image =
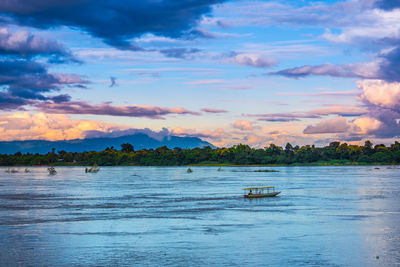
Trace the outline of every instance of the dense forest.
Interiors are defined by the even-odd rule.
[[[214,148],[207,147],[191,149],[184,149],[178,148],[170,149],[165,146],[154,149],[144,149],[136,151],[130,143],[122,144],[120,150],[107,147],[104,151],[98,152],[93,151],[80,153],[75,153],[63,151],[53,151],[46,154],[22,154],[18,152],[12,155],[0,154],[0,166],[64,165],[91,165],[96,164],[100,166],[128,165],[143,166],[159,166],[198,165],[304,165],[308,164],[317,165],[366,164],[400,164],[400,143],[396,142],[388,147],[383,144],[374,145],[368,140],[363,146],[351,145],[346,143],[334,142],[325,147],[305,146],[293,146],[289,143],[283,148],[273,144],[261,149],[252,148],[247,145],[241,144],[226,148]]]

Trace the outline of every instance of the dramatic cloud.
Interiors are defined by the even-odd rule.
[[[305,134],[337,134],[336,139],[347,141],[357,141],[361,140],[365,138],[378,138],[383,137],[383,138],[400,136],[398,131],[394,134],[393,130],[393,126],[389,127],[381,121],[375,118],[363,116],[351,121],[347,121],[344,117],[338,117],[323,121],[320,122],[314,125],[310,125],[305,128],[303,132]],[[397,126],[397,130],[399,130],[399,126]]]
[[[242,131],[249,131],[253,130],[253,126],[251,122],[247,120],[237,120],[233,125],[233,127]]]
[[[145,134],[154,139],[162,140],[173,135],[181,136],[206,138],[210,140],[218,140],[227,135],[223,129],[207,130],[200,132],[190,129],[176,128],[171,131],[165,128],[160,131],[155,131],[147,128],[143,129],[129,128],[128,126],[89,120],[72,120],[69,116],[62,114],[48,114],[40,112],[35,114],[31,114],[27,112],[22,113],[6,114],[0,115],[0,141],[23,140],[66,140],[105,137],[117,137],[141,133]]]
[[[164,127],[161,131],[155,131],[148,128],[142,129],[130,128],[125,125],[120,125],[98,121],[84,120],[73,120],[68,115],[60,114],[48,114],[40,112],[35,114],[31,114],[27,112],[22,113],[6,114],[0,115],[0,141],[23,140],[64,140],[107,137],[117,137],[141,133],[158,140],[162,140],[173,135],[177,136],[196,137],[205,138],[211,140],[218,140],[227,135],[223,129],[207,130],[200,132],[190,129],[176,128],[171,131]]]
[[[71,120],[69,116],[58,114],[47,114],[43,113],[31,114],[24,112],[25,113],[20,113],[0,115],[0,140],[4,141],[19,140],[61,140],[80,139],[85,138],[87,131],[112,132],[125,128],[114,124],[96,121],[84,120]]]
[[[374,1],[347,1],[347,2],[332,4],[331,7],[334,11],[330,12],[330,17],[340,5],[348,6],[353,4],[355,9],[344,9],[340,19],[345,18],[340,25],[336,26],[341,29],[339,33],[332,33],[329,29],[322,36],[324,39],[334,43],[339,43],[355,45],[365,51],[374,52],[371,56],[375,58],[372,62],[360,63],[325,64],[317,65],[307,65],[299,67],[285,69],[269,74],[281,75],[292,78],[299,78],[311,75],[323,75],[335,77],[342,77],[346,78],[351,77],[366,79],[380,79],[391,82],[396,81],[400,82],[400,48],[399,44],[400,38],[400,11],[398,1],[377,1],[378,6],[386,6],[385,10],[375,8]],[[336,17],[332,16],[332,24],[328,27],[334,27]],[[362,7],[355,7],[357,3]],[[352,12],[347,11],[352,10]]]
[[[310,125],[305,128],[303,132],[305,134],[326,134],[339,133],[338,139],[343,140],[360,140],[364,138],[391,138],[400,136],[400,125],[398,122],[400,114],[392,111],[379,109],[364,116],[359,117],[351,121],[347,121],[344,117],[338,117],[323,121],[320,122],[315,125]]]
[[[211,5],[223,2],[222,0],[201,0],[179,1],[160,0],[158,1],[149,0],[137,1],[123,0],[117,1],[107,0],[103,1],[89,0],[67,0],[62,2],[46,1],[17,0],[15,1],[0,1],[0,13],[11,18],[17,23],[42,28],[50,28],[60,26],[78,27],[86,31],[93,36],[101,38],[109,45],[123,49],[128,49],[135,50],[140,49],[128,41],[129,39],[141,36],[146,33],[152,33],[156,35],[176,38],[180,37],[186,33],[190,33],[190,29],[194,27],[203,15],[209,13]]]
[[[30,104],[32,101],[22,98],[10,95],[9,93],[0,92],[0,110],[4,111],[4,110],[23,109],[23,106]]]
[[[8,28],[4,27],[0,27],[0,84],[2,88],[0,92],[0,110],[11,110],[16,109],[23,110],[25,105],[32,105],[39,101],[51,100],[57,103],[70,101],[71,97],[66,94],[54,95],[53,92],[58,92],[66,86],[71,86],[81,88],[85,88],[86,81],[79,75],[59,73],[50,73],[47,65],[34,60],[38,58],[41,60],[45,59],[50,63],[55,63],[78,62],[71,53],[58,42],[32,34],[25,30],[12,31]]]
[[[335,114],[340,116],[332,119],[308,126],[304,130],[304,134],[340,133],[339,137],[349,140],[359,140],[364,137],[375,138],[392,138],[400,135],[400,126],[399,122],[400,116],[400,48],[399,44],[400,38],[400,4],[396,1],[380,0],[376,1],[361,1],[355,0],[330,4],[320,4],[294,8],[297,12],[293,19],[293,23],[326,25],[328,28],[335,29],[334,33],[328,29],[321,37],[325,40],[335,43],[350,45],[360,48],[363,52],[367,52],[372,59],[368,62],[310,65],[284,69],[270,74],[285,76],[291,78],[300,78],[313,75],[347,78],[360,78],[357,84],[360,90],[358,99],[364,103],[363,108],[345,108],[341,107],[313,110],[304,114],[322,116]],[[303,114],[299,117],[288,114],[288,116],[277,117],[269,116],[277,120],[295,120],[301,118]],[[299,22],[298,17],[308,14],[309,21]],[[283,22],[285,17],[273,15],[278,21]],[[355,119],[348,121],[341,116],[355,117]],[[319,15],[314,17],[310,14]],[[287,14],[287,10],[283,12]]]
[[[374,124],[377,127],[373,127],[369,131],[377,137],[387,138],[400,136],[400,83],[396,82],[388,82],[381,80],[363,80],[357,82],[357,85],[362,91],[360,99],[365,103],[369,110],[368,117],[378,122]]]
[[[175,114],[181,114],[200,115],[200,113],[191,111],[180,107],[170,108],[155,106],[148,106],[150,105],[142,106],[114,106],[107,103],[102,104],[94,105],[84,102],[77,101],[73,101],[62,103],[57,103],[48,101],[46,102],[40,102],[35,105],[40,111],[48,113],[65,114],[82,114],[105,115],[115,116],[138,117],[142,117],[154,119],[164,119],[164,115]]]
[[[208,113],[226,113],[229,111],[225,110],[219,109],[206,108],[202,108],[201,111]]]
[[[399,1],[380,0],[312,1],[303,2],[199,0],[172,1],[168,0],[119,1],[69,0],[61,2],[46,0],[0,0],[0,25],[14,24],[8,28],[0,26],[0,110],[33,110],[52,114],[23,119],[14,117],[0,119],[0,136],[20,135],[47,139],[116,136],[143,132],[161,138],[172,134],[183,136],[195,136],[211,140],[215,144],[235,144],[242,142],[262,147],[271,141],[280,144],[287,142],[317,142],[320,135],[329,134],[348,140],[359,140],[363,138],[393,138],[400,134],[400,19]],[[205,125],[200,129],[176,128],[159,132],[148,129],[131,129],[87,121],[71,122],[65,114],[83,114],[158,119],[182,117],[177,115],[202,115],[222,119],[227,110],[202,107],[201,113],[181,108],[170,108],[165,104],[160,106],[116,105],[98,99],[77,101],[71,97],[73,90],[65,92],[66,88],[84,88],[88,82],[84,76],[58,73],[52,70],[70,67],[51,63],[69,63],[77,61],[64,44],[72,45],[74,54],[88,60],[88,64],[78,68],[90,77],[104,77],[104,73],[118,74],[119,78],[111,77],[101,78],[101,88],[119,86],[122,91],[144,81],[163,86],[163,90],[178,90],[173,86],[185,84],[222,89],[243,90],[258,88],[257,92],[214,92],[224,98],[235,98],[237,107],[247,113],[253,110],[252,104],[282,105],[275,98],[285,99],[285,104],[294,107],[297,99],[281,96],[317,96],[324,104],[328,98],[343,101],[339,106],[322,106],[313,99],[313,111],[304,106],[296,113],[288,107],[280,107],[278,113],[244,115],[249,120],[228,121],[218,129],[210,129]],[[312,76],[324,76],[360,79],[357,90],[338,91],[349,87],[342,79],[335,79],[329,88],[342,88],[334,91],[321,90],[311,93],[302,92],[273,94],[272,90],[291,90],[294,81],[266,76],[254,68],[264,69],[276,66],[278,60],[284,66],[269,73],[297,79]],[[52,31],[42,34],[19,29],[20,25]],[[203,66],[213,60],[231,66],[221,66],[211,69]],[[343,97],[354,98],[362,103],[354,104]],[[60,37],[60,42],[48,39],[47,35]],[[113,47],[97,46],[99,40]],[[146,90],[152,86],[146,83],[140,90]],[[211,10],[215,19],[206,16]],[[207,38],[201,42],[195,42],[196,38]],[[307,127],[303,121],[313,121]],[[217,107],[215,98],[210,103]],[[40,126],[40,120],[48,123]],[[64,121],[58,127],[57,120]],[[273,111],[271,106],[264,109]],[[267,38],[266,32],[273,34]],[[281,123],[261,123],[260,121]],[[304,81],[299,88],[306,86]],[[67,130],[61,133],[62,126]],[[277,28],[283,29],[275,34]],[[18,124],[26,130],[19,129]]]
[[[363,100],[364,105],[360,107],[356,106],[334,106],[312,110],[307,112],[278,113],[249,115],[247,116],[258,117],[258,121],[280,122],[299,121],[304,118],[315,118],[317,119],[332,115],[338,115],[339,117],[332,118],[306,127],[303,132],[305,134],[331,134],[333,133],[340,134],[337,138],[341,140],[360,140],[364,138],[391,138],[400,136],[400,87],[399,83],[390,83],[380,80],[364,80],[356,82],[362,91],[358,100]],[[345,117],[352,117],[356,119],[348,121]]]
[[[77,75],[59,74],[50,74],[44,65],[33,61],[25,60],[0,59],[0,85],[4,86],[3,92],[0,95],[0,109],[9,109],[13,107],[6,103],[10,100],[14,107],[18,104],[23,105],[28,104],[30,100],[39,100],[43,101],[52,99],[57,102],[68,100],[68,95],[54,96],[47,96],[44,94],[59,90],[64,86],[77,86],[82,87],[88,82]]]

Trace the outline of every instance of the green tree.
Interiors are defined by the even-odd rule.
[[[123,143],[125,144],[121,144],[121,152],[126,153],[134,152],[134,149],[133,145],[132,145],[128,143]]]

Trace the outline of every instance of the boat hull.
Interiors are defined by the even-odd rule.
[[[256,194],[248,195],[244,195],[245,198],[258,198],[273,197],[278,196],[276,195],[280,194],[280,192],[271,192],[273,193],[261,194]]]

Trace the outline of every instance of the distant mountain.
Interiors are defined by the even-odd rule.
[[[126,143],[133,145],[135,150],[146,149],[154,149],[162,146],[166,146],[169,148],[173,148],[177,147],[182,148],[192,148],[209,146],[214,148],[213,145],[196,137],[183,137],[171,136],[165,137],[161,140],[154,139],[145,134],[137,133],[137,134],[122,136],[121,137],[109,138],[104,137],[100,138],[78,139],[63,141],[26,140],[24,141],[0,141],[0,154],[13,154],[17,152],[26,153],[37,153],[44,154],[52,151],[53,147],[57,151],[64,150],[68,152],[100,151],[112,146],[116,149],[121,150],[121,144]]]

